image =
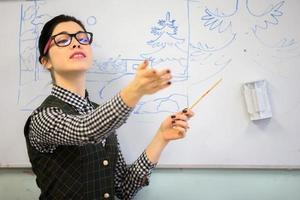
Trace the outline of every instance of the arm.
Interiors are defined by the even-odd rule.
[[[158,130],[156,134],[147,148],[146,151],[147,156],[152,163],[157,163],[159,159],[162,152],[166,146],[171,140],[175,140],[180,139],[185,137],[187,130],[189,127],[187,122],[189,118],[193,117],[193,112],[189,109],[184,109],[183,111],[170,116],[165,119]]]
[[[54,145],[81,145],[87,143],[99,141],[104,138],[115,129],[125,122],[132,110],[124,103],[119,95],[117,95],[109,101],[87,114],[83,115],[71,115],[63,113],[61,109],[55,107],[45,108],[34,112],[31,118],[30,131],[29,135],[31,142],[36,143]]]
[[[132,199],[141,188],[149,184],[149,180],[148,180],[151,173],[151,171],[155,166],[155,164],[152,164],[147,157],[145,152],[142,153],[139,157],[132,165],[128,166],[126,164],[123,156],[121,152],[119,146],[119,150],[117,163],[115,171],[115,186],[116,196],[120,199]]]
[[[115,187],[117,197],[121,199],[132,199],[139,190],[143,187],[149,184],[149,178],[151,171],[156,165],[161,153],[169,141],[179,139],[184,137],[188,128],[187,120],[194,115],[190,109],[181,113],[178,113],[167,118],[161,125],[155,136],[147,148],[135,162],[131,165],[127,167],[120,150],[119,153],[115,176]],[[174,123],[171,122],[174,121]]]
[[[147,68],[148,62],[146,61],[139,66],[135,77],[117,96],[88,114],[84,115],[68,115],[64,113],[58,108],[47,108],[43,110],[39,110],[32,114],[29,137],[32,144],[39,144],[45,147],[48,145],[80,145],[92,142],[99,142],[115,129],[121,126],[128,117],[133,107],[143,95],[154,93],[170,85],[171,76],[168,70],[155,71]]]

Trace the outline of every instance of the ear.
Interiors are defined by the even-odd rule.
[[[46,69],[51,70],[52,66],[52,64],[50,60],[50,59],[45,56],[41,58],[41,63]]]

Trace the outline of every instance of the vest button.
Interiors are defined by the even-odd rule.
[[[109,164],[108,160],[103,160],[103,165],[106,166]]]
[[[105,200],[106,199],[110,197],[109,193],[105,193],[104,196]]]

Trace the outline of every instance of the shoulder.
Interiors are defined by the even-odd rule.
[[[58,110],[64,112],[62,113],[77,115],[78,113],[73,106],[69,104],[64,101],[53,95],[49,95],[36,110],[38,113],[41,110]],[[48,109],[51,108],[53,109]]]
[[[60,108],[56,107],[40,107],[33,112],[29,118],[30,122],[30,128],[39,126],[42,127],[49,126],[56,121],[66,116],[66,115]]]
[[[45,115],[50,114],[54,112],[54,113],[56,112],[61,113],[62,111],[61,106],[62,108],[63,101],[56,97],[52,95],[49,95],[41,104],[41,105],[32,112],[31,116],[34,116],[40,114],[40,115],[43,114]]]
[[[30,120],[30,124],[45,122],[56,118],[59,116],[64,115],[66,114],[63,112],[63,108],[65,103],[63,101],[56,97],[52,95],[49,95],[41,104],[41,105],[32,112],[28,119],[29,122]]]

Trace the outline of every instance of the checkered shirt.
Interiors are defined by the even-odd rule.
[[[73,115],[65,114],[60,108],[54,107],[48,107],[36,110],[32,113],[29,128],[29,137],[30,145],[38,151],[42,153],[52,153],[61,145],[77,145],[81,146],[89,144],[100,144],[105,145],[106,139],[109,135],[115,132],[115,130],[125,123],[132,109],[125,104],[119,94],[104,104],[95,108],[88,98],[88,94],[86,90],[85,98],[79,96],[61,87],[54,85],[52,89],[51,94],[56,97],[72,106],[81,115]],[[145,150],[140,156],[132,165],[127,165],[121,152],[119,142],[117,145],[118,151],[118,155],[114,179],[116,196],[121,199],[132,199],[139,190],[144,186],[149,184],[149,177],[155,165],[150,162],[146,155]]]

